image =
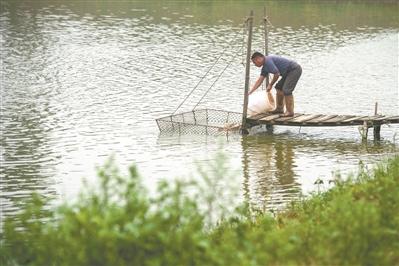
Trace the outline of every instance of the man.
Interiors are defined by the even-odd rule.
[[[258,52],[254,52],[251,58],[252,62],[258,67],[262,67],[260,76],[250,91],[249,94],[253,93],[262,83],[269,73],[273,73],[273,77],[267,87],[267,92],[270,92],[274,84],[277,82],[276,86],[276,108],[270,113],[278,114],[282,113],[284,117],[289,117],[294,115],[294,99],[292,93],[302,73],[302,69],[300,65],[294,61],[278,56],[273,55],[265,56]],[[284,114],[284,103],[285,102],[286,111]],[[281,75],[281,80],[277,81]]]

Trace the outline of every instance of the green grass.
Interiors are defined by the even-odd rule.
[[[135,167],[131,167],[129,177],[121,176],[111,161],[99,171],[100,187],[82,192],[76,202],[62,204],[59,208],[49,209],[49,200],[35,194],[31,201],[18,216],[5,220],[1,243],[1,265],[214,265],[399,265],[399,155],[370,171],[363,170],[355,177],[337,181],[334,188],[324,193],[317,193],[300,202],[293,203],[284,211],[273,216],[252,210],[245,205],[229,212],[218,200],[215,180],[222,180],[228,168],[223,158],[217,160],[213,167],[217,176],[210,177],[204,176],[205,181],[200,184],[191,182],[161,183],[155,197],[149,197],[141,183]],[[221,217],[216,224],[213,219],[215,212]]]

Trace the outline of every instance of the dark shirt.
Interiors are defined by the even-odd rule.
[[[270,56],[265,56],[265,62],[262,68],[261,73],[262,76],[267,76],[268,73],[277,74],[277,73],[281,75],[281,76],[285,76],[286,75],[291,64],[295,63],[295,61],[284,58],[279,56],[273,55],[268,55]]]

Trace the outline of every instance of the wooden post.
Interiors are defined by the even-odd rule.
[[[263,18],[264,26],[264,48],[265,46],[264,53],[266,57],[269,53],[268,50],[268,22],[266,10],[266,6],[264,6],[264,20]],[[273,130],[273,125],[266,125],[266,128],[268,132],[272,132]],[[266,89],[269,84],[269,75],[267,75],[265,81],[266,87]],[[267,92],[266,93],[267,95]],[[267,99],[267,96],[266,97]]]
[[[244,100],[243,111],[242,120],[242,124],[241,133],[244,134],[249,134],[246,123],[247,118],[248,98],[249,85],[250,71],[250,65],[251,49],[252,37],[253,17],[253,12],[251,9],[250,15],[248,19],[249,26],[248,27],[248,32],[247,51],[246,64],[245,79]]]
[[[380,132],[381,126],[379,125],[375,125],[377,126],[373,126],[374,140],[379,141],[381,137],[380,136]],[[377,115],[378,113],[378,102],[376,102],[375,105],[375,110],[374,115]]]
[[[367,121],[364,121],[362,126],[361,127],[361,131],[362,141],[367,141],[368,133],[368,126],[369,128]]]
[[[264,53],[266,57],[268,54],[268,23],[266,11],[266,7],[264,5],[264,34],[265,48]],[[265,80],[266,84],[266,88],[268,86],[269,82],[269,76],[268,74]]]

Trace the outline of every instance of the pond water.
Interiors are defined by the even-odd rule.
[[[313,183],[320,178],[326,188],[334,170],[343,173],[356,171],[360,161],[370,165],[399,152],[398,125],[382,126],[382,141],[362,143],[357,127],[331,128],[303,128],[275,127],[273,134],[262,132],[248,136],[160,135],[155,119],[172,113],[223,51],[225,55],[180,111],[191,110],[229,61],[234,61],[199,106],[242,112],[244,78],[243,55],[243,21],[251,9],[255,10],[253,50],[263,50],[263,1],[194,1],[186,3],[162,1],[14,1],[1,1],[0,25],[1,37],[1,121],[0,152],[1,156],[0,189],[1,216],[14,214],[33,191],[62,198],[73,197],[81,187],[82,177],[95,182],[96,166],[101,166],[112,154],[123,172],[133,163],[137,165],[147,187],[152,190],[160,180],[197,176],[197,165],[208,165],[214,161],[217,152],[221,150],[229,157],[229,162],[236,175],[230,182],[239,185],[242,196],[255,205],[268,208],[279,208],[289,201],[320,188]],[[270,53],[293,58],[303,66],[303,74],[294,93],[296,112],[335,114],[374,114],[374,102],[379,102],[379,112],[388,115],[398,115],[398,4],[309,1],[267,1],[267,10],[270,21]],[[260,70],[251,65],[251,84],[257,79]]]

